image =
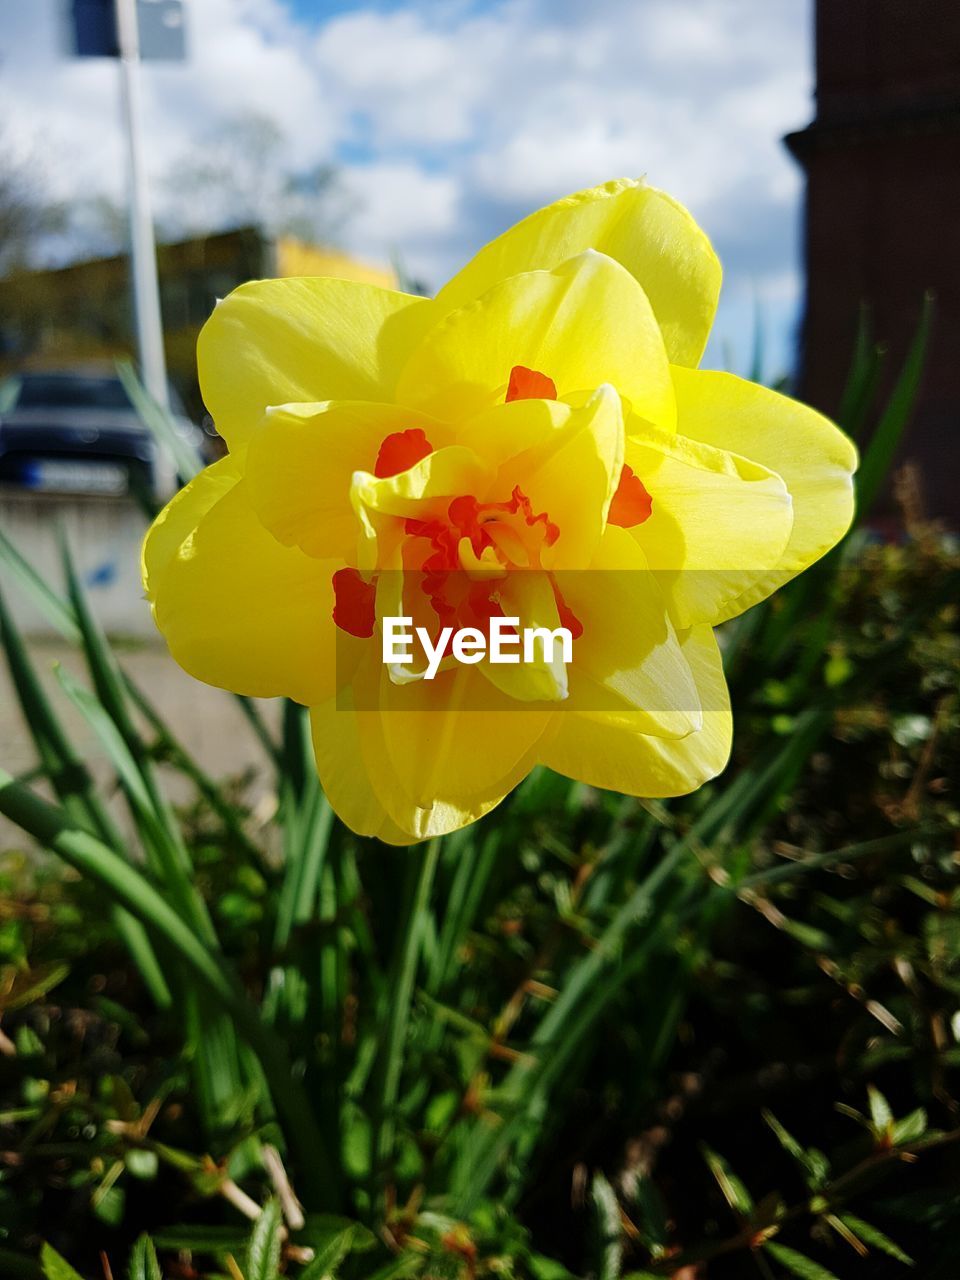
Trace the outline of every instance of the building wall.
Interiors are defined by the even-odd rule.
[[[392,268],[369,264],[328,247],[312,245],[292,237],[280,237],[275,244],[275,271],[277,276],[285,277],[300,276],[325,276],[371,284],[385,288],[396,289],[398,285],[397,274]]]
[[[869,304],[875,337],[888,344],[886,390],[908,351],[926,289],[936,293],[935,321],[920,401],[900,457],[919,461],[928,511],[957,523],[960,518],[957,478],[960,473],[960,45],[959,0],[817,0],[817,115],[811,126],[787,141],[807,172],[805,239],[807,294],[802,336],[800,394],[828,414],[837,410],[850,363],[861,303]]]

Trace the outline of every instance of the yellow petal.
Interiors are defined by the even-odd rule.
[[[481,763],[479,773],[465,774],[460,760],[446,753],[445,710],[415,709],[413,702],[391,704],[390,712],[381,712],[381,683],[388,699],[401,696],[401,689],[384,680],[383,669],[370,653],[352,685],[311,712],[315,752],[321,782],[333,808],[350,829],[397,845],[408,844],[460,829],[494,808],[534,764],[540,737],[532,747],[525,742],[506,756],[506,776],[499,776],[505,757],[499,755],[493,768]],[[414,733],[417,747],[426,752],[426,771],[418,765],[419,758],[402,734]],[[517,733],[524,733],[524,713],[507,711],[501,724],[519,715]],[[472,712],[476,725],[484,718],[484,712]],[[424,784],[429,771],[433,784]]]
[[[623,462],[623,422],[619,397],[610,386],[600,388],[578,409],[560,401],[520,400],[493,406],[474,417],[458,432],[457,439],[498,469],[495,493],[506,500],[517,485],[530,500],[533,511],[546,513],[560,531],[554,546],[542,548],[542,564],[548,568],[584,568],[589,565],[605,525],[607,509],[617,486]]]
[[[463,494],[484,495],[494,477],[493,469],[472,450],[461,445],[454,445],[434,451],[407,470],[391,477],[379,478],[366,472],[357,472],[352,479],[354,506],[361,504],[370,511],[396,517],[428,518],[427,505],[436,501],[437,514],[446,513],[447,499]]]
[[[558,713],[556,734],[543,742],[541,762],[567,776],[595,786],[647,798],[666,797],[687,794],[723,771],[729,757],[732,729],[729,701],[716,642],[709,627],[695,627],[682,638],[682,650],[696,681],[704,720],[701,729],[679,740],[645,735],[640,715]]]
[[[358,537],[357,517],[349,495],[355,471],[373,472],[380,447],[386,436],[413,428],[421,429],[434,449],[446,444],[449,431],[435,420],[391,404],[336,401],[319,404],[286,405],[270,409],[251,437],[245,467],[251,501],[264,524],[285,545],[296,545],[313,557],[352,556]]]
[[[507,573],[498,586],[499,601],[504,617],[519,619],[520,642],[511,645],[504,651],[520,660],[514,663],[495,663],[486,658],[477,668],[499,692],[519,702],[562,702],[568,697],[568,671],[560,644],[547,644],[542,637],[534,637],[533,661],[525,662],[522,639],[525,629],[541,629],[552,633],[561,626],[556,600],[551,579],[545,572],[520,570]]]
[[[651,516],[631,530],[651,569],[657,572],[679,629],[699,623],[715,624],[730,615],[731,603],[758,584],[779,564],[793,527],[792,500],[782,477],[757,462],[683,436],[657,432],[644,426],[641,434],[627,441],[626,461],[652,497]]]
[[[351,696],[348,690],[316,707],[311,708],[310,716],[315,757],[320,780],[329,802],[340,819],[356,834],[376,838],[393,845],[415,844],[429,828],[429,816],[411,806],[410,829],[402,828],[392,820],[374,788],[371,777],[384,769],[382,739],[378,744],[379,721],[375,712],[358,713],[344,700]]]
[[[571,406],[560,400],[521,399],[490,406],[454,429],[456,442],[472,449],[495,468],[500,468],[516,455],[541,443],[569,423],[572,411]]]
[[[572,409],[565,424],[548,433],[544,438],[501,466],[502,484],[518,484],[531,501],[534,511],[545,511],[560,531],[556,543],[544,550],[543,563],[548,568],[576,569],[588,566],[604,531],[608,508],[619,483],[624,457],[624,435],[620,399],[612,387],[603,385],[581,409]]]
[[[567,606],[579,621],[584,631],[573,643],[573,664],[569,672],[570,694],[560,718],[567,719],[567,711],[628,711],[645,732],[679,739],[700,729],[702,714],[697,686],[673,627],[655,574],[649,572],[642,553],[626,529],[607,528],[590,570],[554,575]]]
[[[407,829],[392,821],[373,784],[373,776],[382,776],[385,765],[385,754],[379,732],[379,720],[375,712],[358,713],[346,700],[351,696],[349,690],[317,707],[311,708],[310,716],[316,763],[322,786],[332,807],[342,821],[357,834],[376,838],[393,845],[410,845],[431,834],[443,834],[429,831],[430,815],[411,806]]]
[[[520,364],[552,378],[560,398],[610,383],[630,402],[635,413],[663,428],[671,429],[676,417],[667,359],[657,322],[642,288],[622,266],[602,254],[588,251],[549,270],[516,275],[495,285],[478,300],[453,312],[427,333],[405,366],[397,387],[397,401],[448,421],[458,422],[504,400],[512,367]]]
[[[240,286],[219,303],[199,335],[198,346],[199,381],[204,402],[232,452],[243,448],[268,406],[335,399],[390,401],[398,372],[417,339],[435,315],[433,302],[366,284],[322,277],[254,281]]]
[[[534,213],[489,244],[441,290],[436,301],[445,309],[463,306],[505,278],[526,271],[551,268],[591,247],[622,263],[641,284],[654,310],[671,362],[695,367],[701,358],[714,317],[722,270],[706,236],[683,207],[664,193],[640,181],[621,179],[572,195]]]
[[[205,512],[196,501],[197,524],[179,546],[157,578],[153,598],[154,617],[177,663],[197,679],[239,693],[259,697],[288,696],[307,705],[324,700],[335,689],[335,671],[332,576],[339,562],[313,559],[296,548],[283,547],[260,523],[249,501],[245,481],[240,480]]]
[[[380,708],[386,752],[400,788],[420,807],[427,809],[439,804],[469,809],[482,808],[506,795],[529,771],[535,760],[534,749],[552,720],[553,710],[525,709],[487,683],[478,670],[460,665],[431,680],[402,685],[392,683],[385,672],[381,675]]]
[[[175,495],[154,520],[147,533],[142,547],[141,568],[144,590],[149,601],[155,599],[163,573],[202,518],[240,479],[241,471],[236,458],[228,455],[203,470]]]
[[[766,597],[833,547],[849,528],[853,513],[853,476],[857,463],[857,451],[847,436],[823,416],[795,400],[726,373],[673,368],[672,372],[677,392],[681,433],[710,445],[739,454],[773,470],[783,478],[793,502],[793,522],[790,536],[774,570],[756,580],[724,610],[724,617],[732,617]]]

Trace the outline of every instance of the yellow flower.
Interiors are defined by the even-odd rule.
[[[536,213],[487,246],[431,300],[330,278],[250,282],[220,303],[199,338],[202,394],[230,451],[183,490],[157,519],[144,546],[144,582],[158,625],[178,663],[202,681],[253,696],[285,695],[310,707],[319,775],[334,808],[352,829],[399,845],[456,829],[493,808],[537,763],[601,787],[652,798],[687,793],[723,770],[730,750],[731,716],[713,627],[757,602],[833,547],[850,524],[855,450],[844,435],[810,408],[729,374],[697,370],[715,310],[721,270],[708,241],[683,207],[643,182],[620,180],[570,197]],[[447,653],[436,676],[382,660],[382,618],[408,616],[434,633],[445,622],[484,630],[496,614],[519,618],[524,627],[567,627],[574,639],[570,666],[544,652],[532,663],[463,665]]]

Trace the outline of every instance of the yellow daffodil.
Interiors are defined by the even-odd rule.
[[[241,286],[217,306],[199,340],[200,388],[230,453],[190,483],[157,518],[144,545],[144,582],[158,625],[178,663],[200,680],[251,696],[287,695],[310,708],[319,776],[336,812],[356,831],[400,845],[458,828],[490,810],[538,763],[597,786],[650,798],[688,793],[723,770],[730,750],[731,719],[714,627],[762,599],[833,546],[850,525],[855,450],[839,429],[802,404],[729,374],[697,370],[715,310],[721,269],[707,239],[682,206],[643,182],[620,180],[580,193],[537,212],[487,246],[431,300],[328,277],[260,281]],[[384,660],[383,619],[400,616],[436,635],[446,623],[486,635],[497,618],[518,619],[524,628],[566,629],[573,638],[572,662],[547,653],[510,665],[476,657],[467,665],[437,643],[436,678],[428,678],[421,655],[405,665]]]

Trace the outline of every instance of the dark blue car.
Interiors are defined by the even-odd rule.
[[[6,384],[0,407],[0,484],[38,492],[118,496],[139,490],[162,502],[178,488],[175,464],[140,420],[118,376],[109,372],[65,371],[23,372]],[[177,401],[173,399],[175,428],[199,454],[204,435],[183,413]]]

